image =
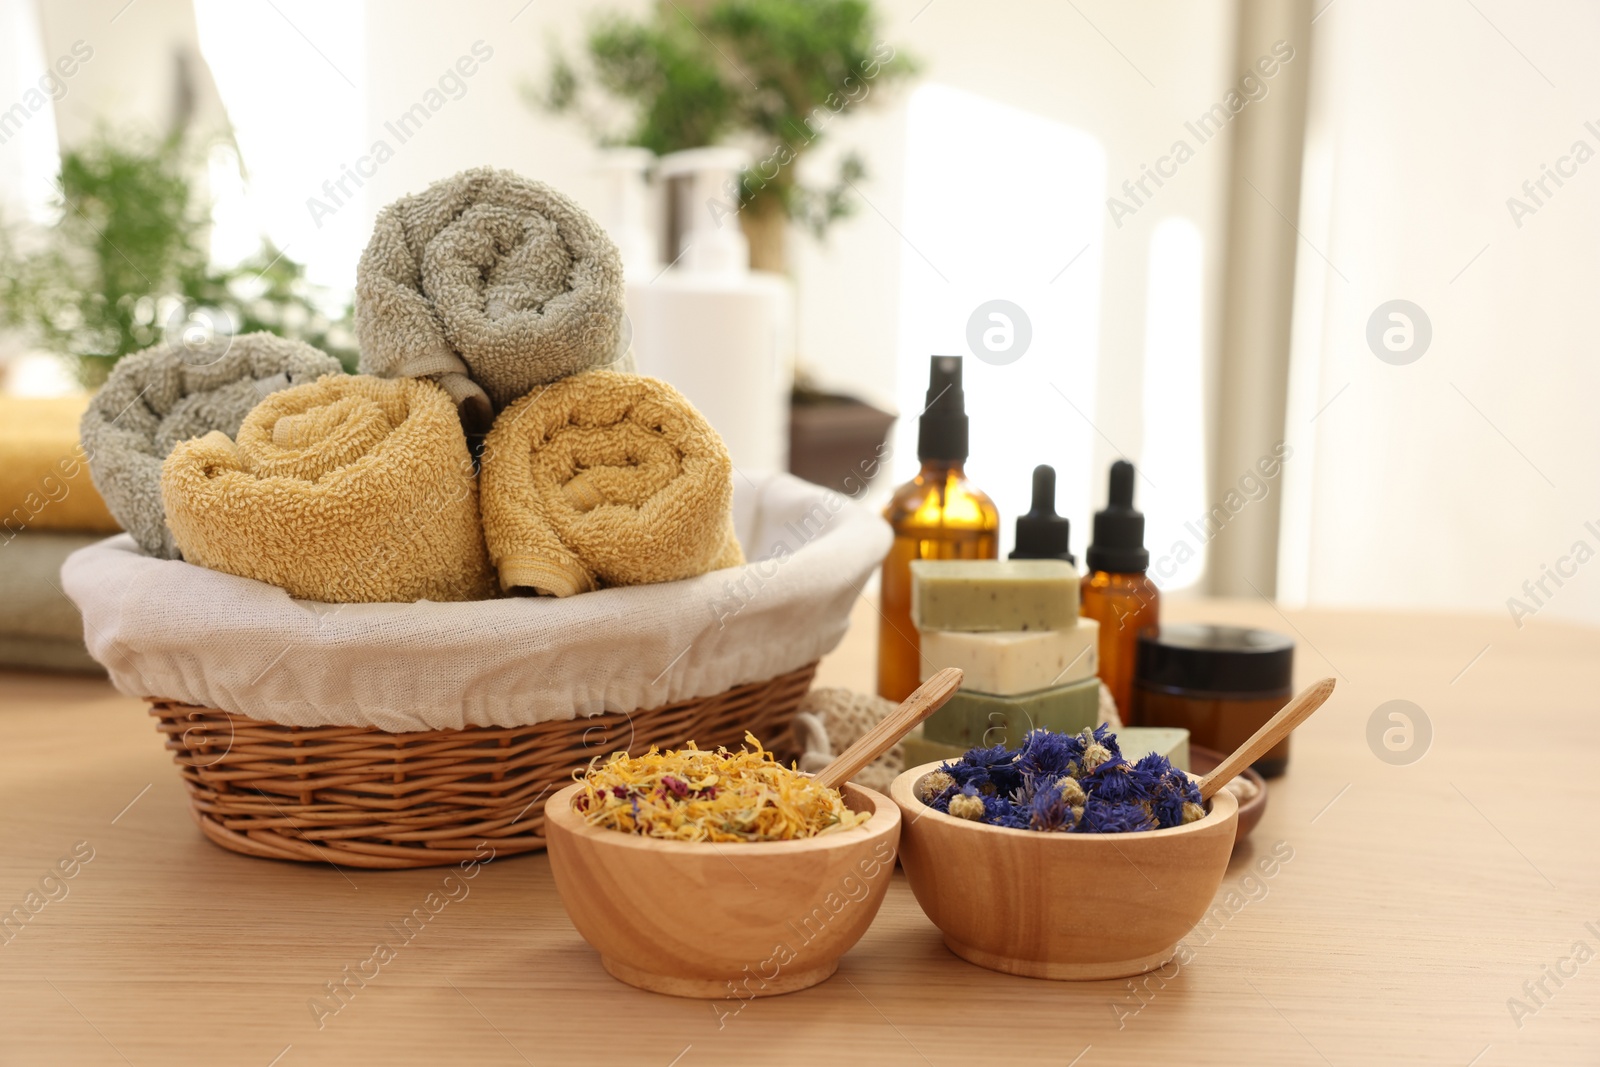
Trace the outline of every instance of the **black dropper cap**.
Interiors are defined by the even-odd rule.
[[[1075,565],[1075,558],[1069,550],[1070,521],[1055,512],[1055,471],[1050,465],[1039,465],[1033,470],[1032,499],[1030,511],[1017,517],[1015,546],[1010,555],[1010,559],[1060,559]]]
[[[964,407],[964,393],[962,387],[962,362],[960,356],[932,356],[931,360],[929,384],[925,399],[925,408],[919,420],[918,457],[920,461],[937,460],[963,463],[968,455],[968,420]]]
[[[1148,569],[1149,555],[1143,544],[1144,516],[1133,507],[1135,467],[1126,460],[1117,460],[1110,468],[1108,503],[1106,508],[1096,513],[1093,522],[1093,537],[1085,555],[1089,570],[1115,573],[1142,573]]]

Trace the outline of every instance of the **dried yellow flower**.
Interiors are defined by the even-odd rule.
[[[574,804],[590,824],[646,836],[685,841],[734,842],[789,840],[851,829],[868,821],[870,813],[849,810],[838,790],[821,786],[810,777],[782,765],[748,732],[744,738],[753,751],[701,751],[691,743],[688,748],[661,753],[654,747],[638,758],[619,751],[602,761],[596,759],[579,779],[584,785]]]

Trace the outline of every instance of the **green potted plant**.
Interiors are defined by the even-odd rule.
[[[659,155],[736,140],[752,150],[754,160],[739,188],[740,220],[751,247],[751,265],[757,270],[785,271],[785,229],[793,221],[820,237],[831,223],[854,212],[849,188],[866,175],[864,162],[854,152],[843,157],[836,180],[824,187],[805,186],[797,177],[798,162],[823,139],[831,122],[870,102],[915,70],[915,63],[877,36],[875,15],[868,0],[663,0],[642,18],[610,13],[589,28],[581,62],[555,47],[545,87],[531,94],[536,103],[557,113],[577,116],[605,144],[639,145]]]
[[[329,296],[306,281],[303,267],[268,243],[250,260],[223,269],[210,264],[207,248],[210,209],[194,191],[180,143],[175,139],[151,143],[116,142],[104,136],[82,148],[62,154],[56,221],[41,232],[27,233],[16,227],[0,228],[0,325],[19,330],[29,342],[68,359],[86,386],[97,385],[121,356],[198,331],[242,333],[264,330],[304,341],[337,357],[353,369],[356,356],[347,311],[328,313]]]

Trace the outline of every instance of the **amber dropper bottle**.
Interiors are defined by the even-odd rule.
[[[1080,615],[1099,622],[1099,677],[1111,692],[1125,725],[1142,725],[1131,720],[1131,711],[1139,633],[1159,623],[1159,590],[1146,574],[1150,556],[1144,545],[1144,516],[1133,507],[1135,467],[1123,459],[1111,466],[1107,507],[1094,515],[1092,541],[1086,552],[1087,571],[1081,581]]]
[[[883,514],[894,530],[894,541],[882,567],[878,669],[878,695],[897,701],[905,699],[920,684],[920,641],[910,617],[910,562],[917,559],[998,559],[999,514],[991,499],[966,479],[963,466],[968,454],[968,419],[965,413],[960,356],[936,356],[932,358],[925,410],[919,420],[918,455],[922,468],[913,480],[897,488]]]

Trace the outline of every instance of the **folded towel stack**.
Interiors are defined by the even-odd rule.
[[[610,371],[591,371],[535,390],[502,413],[488,437],[482,459],[483,510],[486,540],[503,588],[564,597],[609,585],[632,585],[683,579],[744,562],[731,518],[732,466],[724,442],[678,391],[658,380]]]
[[[89,656],[84,640],[84,622],[77,607],[62,590],[61,568],[69,554],[103,539],[101,534],[29,530],[15,536],[0,548],[0,666],[24,670],[103,673],[103,668]]]
[[[485,432],[494,415],[537,386],[626,359],[621,258],[614,244],[590,215],[550,186],[490,167],[466,171],[389,205],[380,213],[357,273],[356,320],[363,372],[386,377],[429,377],[455,399],[469,433]]]
[[[86,395],[47,398],[0,396],[0,551],[0,666],[37,670],[102,671],[85,649],[83,622],[77,608],[61,589],[60,568],[70,553],[120,529],[92,483],[85,452],[78,439],[78,424],[90,400]]]
[[[84,450],[79,441],[79,424],[90,398],[80,395],[49,398],[0,396],[0,524],[5,532],[1,539],[27,531],[45,530],[114,533],[120,530],[91,481]]]
[[[83,416],[80,430],[93,479],[112,515],[148,554],[168,559],[177,559],[180,553],[164,520],[160,486],[162,461],[178,442],[214,431],[229,435],[237,433],[246,415],[269,393],[343,371],[336,359],[306,344],[263,333],[235,336],[225,354],[211,362],[196,366],[192,351],[180,345],[164,344],[120,359]]]
[[[410,379],[387,380],[366,376],[332,376],[268,396],[245,417],[235,441],[219,431],[176,445],[163,466],[161,487],[170,528],[186,559],[210,568],[275,584],[298,598],[329,602],[453,601],[485,598],[492,593],[492,575],[485,553],[472,460],[452,401],[434,384]]]

